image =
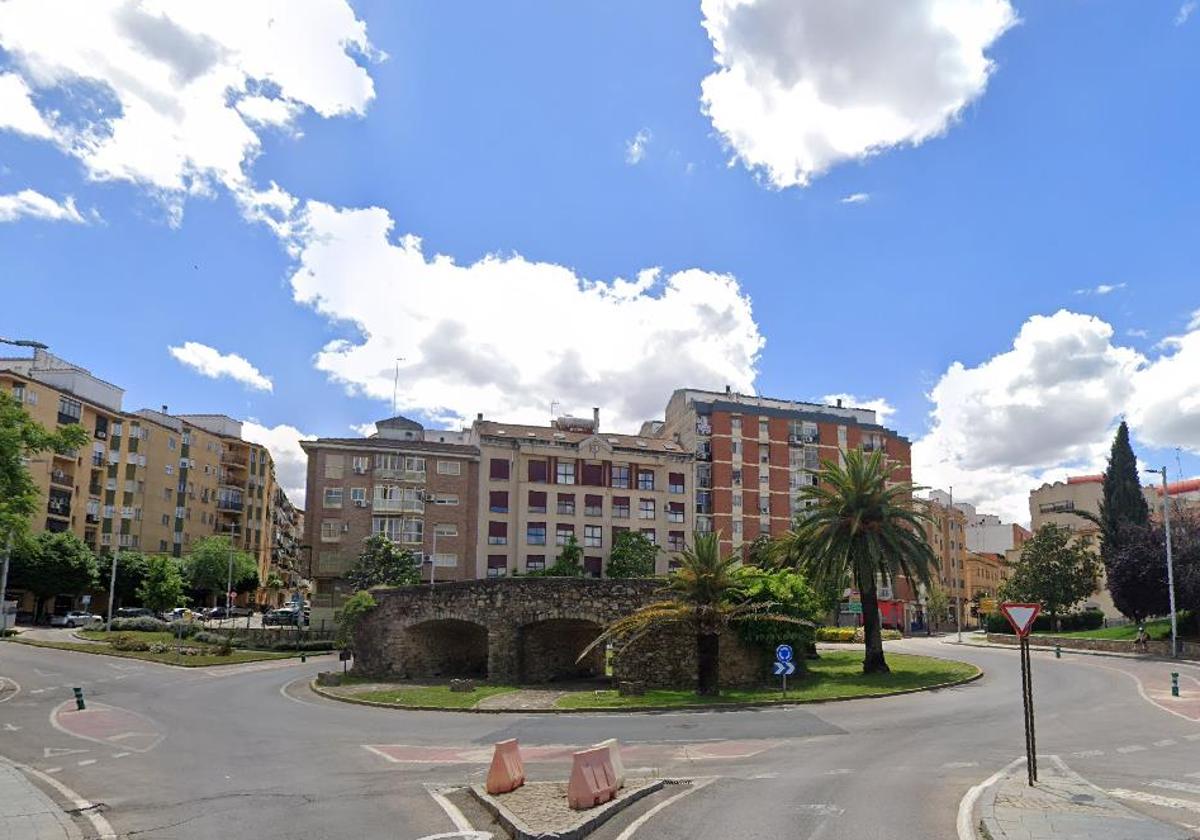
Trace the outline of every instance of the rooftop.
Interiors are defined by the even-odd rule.
[[[503,423],[477,420],[473,426],[473,432],[481,437],[565,445],[577,445],[586,440],[597,438],[604,440],[612,447],[634,451],[648,451],[678,454],[687,454],[682,446],[667,438],[599,432],[562,430],[554,426],[541,426]]]

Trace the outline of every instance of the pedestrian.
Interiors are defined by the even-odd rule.
[[[1135,650],[1144,653],[1148,652],[1148,645],[1149,637],[1144,624],[1139,626],[1135,639]]]

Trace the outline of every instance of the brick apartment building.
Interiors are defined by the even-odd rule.
[[[479,536],[476,551],[477,577],[542,570],[552,564],[572,535],[583,549],[585,573],[600,578],[618,532],[636,530],[670,553],[684,549],[695,526],[693,451],[664,436],[601,433],[597,408],[590,419],[562,417],[545,426],[508,424],[482,420],[482,414],[473,424],[470,435],[480,452]],[[660,552],[657,571],[665,574],[670,561],[668,555]]]
[[[337,608],[352,592],[344,579],[369,536],[379,532],[421,556],[423,579],[448,580],[470,579],[476,577],[476,532],[479,479],[479,452],[462,433],[428,430],[403,416],[377,422],[374,436],[354,438],[324,438],[300,443],[308,458],[303,542],[311,553],[312,622],[331,621]]]

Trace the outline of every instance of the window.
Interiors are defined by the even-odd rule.
[[[528,496],[528,513],[546,513],[547,507],[547,493],[542,491],[529,491]]]
[[[739,519],[735,519],[732,524],[732,530],[733,536],[738,537],[742,536],[742,521]]]
[[[325,453],[324,458],[324,477],[330,479],[342,479],[344,471],[344,456],[340,454]]]
[[[457,506],[459,503],[459,496],[456,494],[438,493],[436,500],[436,504],[446,506]]]
[[[165,474],[170,475],[174,475],[174,466],[171,464],[165,464]]]
[[[547,469],[547,462],[544,460],[530,460],[527,465],[527,473],[529,482],[546,483],[548,474]]]
[[[168,449],[174,451],[176,448],[176,440],[172,437],[168,437],[167,444],[168,442]]]
[[[437,474],[444,475],[456,476],[461,475],[461,462],[457,461],[437,460]]]
[[[337,541],[341,539],[342,529],[342,524],[340,519],[324,519],[321,524],[321,537],[322,541]]]
[[[508,491],[489,491],[489,511],[495,513],[507,513],[509,509],[508,496]]]
[[[170,526],[170,518],[168,514],[164,513],[161,517],[161,526]]]
[[[353,456],[352,461],[352,469],[355,474],[362,475],[367,473],[369,466],[369,461],[367,456]]]
[[[639,469],[637,473],[638,490],[654,490],[654,475],[653,471]]]
[[[741,417],[736,416],[731,418],[731,434],[736,437],[742,435],[742,421]]]
[[[611,486],[614,488],[626,489],[630,488],[630,482],[631,478],[630,467],[626,466],[613,465],[612,469],[611,480]]]
[[[770,454],[769,445],[760,445],[760,456],[759,460],[762,465],[770,465]]]
[[[617,519],[628,519],[630,516],[630,501],[629,497],[613,497],[612,504],[612,518]]]
[[[561,460],[556,463],[556,483],[561,484],[570,485],[575,484],[575,463],[572,461],[563,461]]]
[[[399,512],[420,513],[424,511],[424,503],[421,497],[421,491],[415,488],[405,488],[394,485],[375,485],[374,490],[373,509],[378,512]]]
[[[393,517],[373,517],[372,522],[372,535],[383,535],[393,542],[397,542],[400,540],[401,526],[401,520]]]
[[[561,523],[556,526],[556,545],[562,546],[567,545],[570,540],[574,535],[574,526],[570,524]]]
[[[584,463],[582,467],[581,483],[586,486],[603,486],[603,468],[602,464],[596,463]]]
[[[668,489],[671,494],[683,494],[685,491],[685,478],[683,473],[668,473]]]
[[[698,488],[712,488],[712,468],[710,464],[698,464],[696,468],[696,483]]]
[[[491,458],[489,466],[489,478],[493,480],[509,480],[510,463],[508,459],[502,458]]]
[[[545,562],[545,555],[527,555],[526,560],[526,571],[531,572],[544,570],[546,565]]]
[[[614,545],[615,545],[620,534],[627,533],[631,530],[627,527],[619,526],[614,526],[612,529],[612,540]]]
[[[769,422],[767,418],[759,418],[758,423],[760,440],[769,438]]]
[[[643,528],[640,532],[650,543],[657,545],[657,541],[656,530],[652,528]]]
[[[487,577],[491,578],[496,577],[502,577],[506,576],[508,567],[506,555],[488,555]]]
[[[435,525],[434,531],[436,536],[440,537],[458,537],[458,532],[457,525],[446,523]]]
[[[671,551],[683,551],[685,547],[685,537],[683,531],[668,531],[667,549]]]
[[[585,495],[585,501],[584,510],[585,516],[603,516],[603,497],[599,495]]]
[[[426,463],[424,457],[410,456],[404,457],[404,469],[406,473],[416,474],[423,479],[426,469]]]
[[[58,422],[61,424],[79,423],[82,411],[82,403],[76,400],[70,399],[66,397],[60,397],[58,408]]]
[[[584,527],[584,539],[583,543],[585,547],[602,547],[602,540],[603,538],[602,527],[598,525],[588,525]]]
[[[765,469],[759,469],[758,480],[760,486],[769,485],[769,470]]]
[[[343,488],[339,487],[326,487],[324,490],[323,507],[328,508],[341,508],[343,499]]]
[[[732,493],[732,506],[735,508],[741,508],[743,504],[743,498],[742,493]]]
[[[439,552],[432,555],[433,565],[439,567],[453,568],[458,566],[458,555],[455,553],[445,553]]]
[[[423,529],[424,523],[422,519],[406,517],[401,520],[401,543],[418,544],[422,543],[423,537]]]
[[[490,521],[488,527],[488,545],[507,545],[507,522]]]
[[[366,500],[366,488],[362,487],[353,487],[351,490],[351,501],[356,506],[365,506]]]
[[[712,495],[711,491],[697,491],[696,496],[696,514],[712,514]]]
[[[546,545],[546,522],[531,522],[527,523],[526,543],[530,545]]]
[[[667,518],[668,522],[677,523],[682,523],[685,519],[684,503],[680,502],[670,502],[667,506]]]
[[[585,556],[583,560],[583,566],[584,576],[599,579],[602,575],[603,562],[601,557],[597,556]]]
[[[639,519],[654,519],[656,514],[656,508],[654,499],[639,499]]]
[[[374,467],[377,470],[392,471],[399,471],[403,469],[403,456],[392,454],[376,454],[374,457]]]
[[[733,486],[741,486],[742,482],[742,469],[733,469],[731,473],[731,481]]]
[[[741,443],[737,440],[733,440],[731,447],[731,451],[733,455],[740,455],[741,451]]]
[[[575,515],[575,496],[571,494],[558,493],[557,496],[557,513],[564,515]]]

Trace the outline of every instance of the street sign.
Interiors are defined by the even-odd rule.
[[[1018,637],[1026,638],[1032,630],[1035,620],[1039,613],[1041,608],[1039,604],[1019,603],[1003,603],[1000,608],[1002,612],[1010,623]]]
[[[776,661],[774,664],[774,675],[786,677],[795,673],[795,666],[794,662],[788,661]]]
[[[340,651],[339,656],[340,661],[350,661],[353,657],[352,651],[348,649],[344,649]]]
[[[779,644],[775,651],[777,660],[781,662],[790,662],[793,657],[793,650],[791,646],[787,644]]]
[[[92,598],[90,594],[86,594],[81,597],[81,601],[84,608],[86,608],[90,605]]]
[[[848,608],[848,612],[854,614],[862,614],[863,610],[861,601],[850,601]]]
[[[993,615],[998,611],[998,604],[995,598],[983,598],[980,602],[980,609],[984,614]]]

